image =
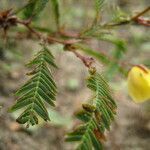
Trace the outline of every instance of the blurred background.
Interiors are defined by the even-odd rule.
[[[0,104],[2,107],[0,110],[0,150],[73,150],[76,144],[72,143],[66,143],[64,139],[66,132],[70,131],[76,122],[76,120],[73,116],[74,112],[80,108],[82,103],[88,99],[91,94],[89,90],[86,88],[85,79],[88,73],[87,70],[81,61],[70,52],[64,52],[62,44],[51,44],[49,47],[56,58],[56,62],[59,68],[54,71],[54,76],[58,86],[58,92],[55,110],[49,109],[51,122],[45,124],[41,121],[40,125],[27,129],[15,122],[15,118],[18,116],[18,112],[12,114],[8,113],[8,108],[14,103],[15,99],[14,92],[28,79],[25,75],[27,72],[25,65],[34,55],[40,48],[38,40],[27,38],[21,38],[20,33],[22,34],[27,30],[20,26],[11,28],[8,32],[7,42],[4,41],[2,29],[0,32]],[[107,140],[104,144],[105,150],[149,150],[150,144],[150,103],[146,102],[141,104],[136,104],[128,97],[126,82],[126,77],[117,72],[109,80],[118,108],[116,118],[112,125],[110,132],[106,133]],[[120,38],[124,39],[126,43],[126,52],[121,59],[122,61],[136,64],[143,64],[150,65],[150,32],[148,27],[137,25],[130,25],[120,26],[113,28],[113,32]],[[93,1],[87,0],[60,0],[61,7],[60,8],[60,18],[61,26],[64,26],[68,30],[76,32],[83,30],[86,26],[90,24],[95,14]],[[102,10],[102,22],[104,23],[112,19],[116,9],[119,7],[126,14],[135,14],[146,8],[150,3],[148,0],[108,0]],[[33,25],[48,29],[50,33],[56,30],[56,26],[50,2],[41,14],[35,19]],[[25,5],[27,1],[25,0],[0,0],[0,11],[6,10],[11,8],[15,10]],[[99,49],[106,53],[111,54],[114,46],[111,43],[94,40],[92,40],[87,43],[94,49]],[[100,72],[104,72],[108,68],[96,59],[96,64]],[[127,70],[131,67],[126,63],[123,67]],[[18,16],[23,19],[24,15],[20,14]],[[145,17],[149,17],[150,13],[147,13]],[[19,38],[14,38],[17,33]]]

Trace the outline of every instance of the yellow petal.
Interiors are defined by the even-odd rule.
[[[132,67],[128,74],[128,92],[132,99],[137,103],[143,102],[147,100],[150,100],[150,70],[144,66],[140,65],[139,65]]]

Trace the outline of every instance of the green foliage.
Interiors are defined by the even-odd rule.
[[[25,6],[24,10],[24,14],[25,18],[27,18],[32,17],[37,15],[44,9],[46,5],[49,0],[29,0],[27,5]]]
[[[77,118],[83,122],[83,123],[76,128],[73,132],[69,133],[66,139],[66,141],[78,141],[79,143],[78,147],[76,148],[79,150],[90,150],[93,148],[96,150],[102,150],[102,140],[106,140],[104,138],[104,133],[106,129],[109,130],[110,128],[111,121],[114,120],[114,117],[116,109],[116,105],[111,95],[109,87],[107,83],[103,77],[99,74],[94,71],[90,71],[90,75],[87,80],[87,87],[92,90],[94,94],[93,97],[89,103],[85,104],[83,104],[83,109],[79,112],[76,115]]]
[[[60,16],[59,7],[59,0],[51,0],[53,6],[55,18],[57,26],[58,28],[60,24],[59,21]]]
[[[94,22],[95,25],[98,21],[100,16],[100,14],[101,10],[104,4],[105,0],[95,0],[95,4],[96,16]]]
[[[38,116],[40,116],[43,120],[47,121],[50,120],[46,107],[44,102],[52,106],[55,106],[54,102],[57,91],[56,89],[56,85],[53,79],[51,72],[48,67],[49,66],[55,67],[56,69],[56,66],[54,62],[54,58],[52,54],[50,53],[46,47],[45,47],[40,51],[38,52],[33,60],[26,65],[30,68],[35,68],[30,72],[26,74],[32,77],[16,92],[16,96],[18,96],[17,102],[11,107],[10,111],[13,112],[17,110],[22,109],[24,110],[22,114],[17,118],[17,122],[21,124],[23,124],[27,123],[27,125],[31,124],[32,125],[38,124]]]
[[[104,4],[105,0],[95,0],[95,7],[97,14],[99,14]]]
[[[121,7],[116,6],[118,7],[114,7],[113,9],[113,13],[111,14],[113,14],[112,19],[112,21],[116,23],[123,22],[127,22],[131,19],[130,18],[129,14],[125,13],[124,11],[119,8]]]

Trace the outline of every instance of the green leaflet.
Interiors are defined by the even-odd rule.
[[[84,34],[90,31],[91,32],[90,30],[93,30],[93,27],[97,26],[99,22],[99,21],[101,18],[101,12],[105,2],[105,0],[94,0],[95,6],[95,16],[92,24],[90,28],[83,31]]]
[[[128,13],[124,12],[119,6],[114,6],[112,9],[112,22],[118,23],[122,22],[126,23],[126,22],[130,21],[130,17],[131,17]]]
[[[106,0],[95,0],[95,9],[96,13],[95,18],[93,24],[93,26],[97,24],[100,18],[100,13],[105,1]]]
[[[73,132],[67,134],[66,141],[71,142],[79,142],[79,144],[77,148],[77,150],[90,150],[94,148],[96,150],[101,150],[103,149],[102,144],[102,139],[97,135],[103,135],[104,137],[104,132],[107,128],[108,131],[111,123],[114,118],[116,107],[116,105],[111,95],[109,87],[103,76],[95,72],[91,72],[90,75],[87,80],[87,87],[93,91],[94,95],[93,100],[92,98],[91,103],[83,104],[83,109],[77,113],[76,112],[76,117],[83,122],[81,126],[80,124]]]
[[[52,75],[48,67],[48,66],[57,67],[54,62],[54,58],[52,54],[50,53],[46,47],[45,46],[42,50],[37,53],[34,59],[26,65],[30,68],[35,68],[32,72],[27,74],[33,76],[16,92],[16,96],[18,96],[19,97],[16,102],[11,108],[10,111],[12,112],[16,111],[20,109],[24,109],[23,113],[17,118],[17,122],[21,124],[23,124],[27,123],[28,127],[30,124],[33,125],[38,124],[38,117],[40,117],[44,120],[46,121],[50,120],[45,104],[45,102],[51,106],[55,106],[55,102],[56,98],[55,97],[57,92],[57,88],[52,76]]]
[[[99,14],[104,4],[105,0],[95,0],[95,9],[97,14]]]
[[[60,16],[59,7],[59,0],[51,0],[54,12],[56,24],[58,28],[60,24],[59,20]]]
[[[49,0],[29,0],[27,5],[25,7],[23,12],[24,12],[25,19],[26,18],[32,17],[37,15],[44,9],[46,5]]]

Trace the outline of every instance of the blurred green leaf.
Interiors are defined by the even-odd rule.
[[[24,17],[27,18],[34,17],[40,13],[45,7],[47,3],[49,0],[29,0],[27,5],[25,7],[23,11],[24,13]]]
[[[112,22],[118,23],[121,22],[125,22],[130,20],[130,16],[129,13],[124,12],[119,6],[115,6],[113,7],[112,18]]]
[[[95,6],[96,14],[93,25],[96,25],[98,22],[100,18],[100,13],[104,4],[105,0],[95,0]]]
[[[54,12],[56,22],[58,29],[59,27],[60,23],[59,19],[60,21],[59,17],[60,18],[59,5],[59,0],[51,0]]]

